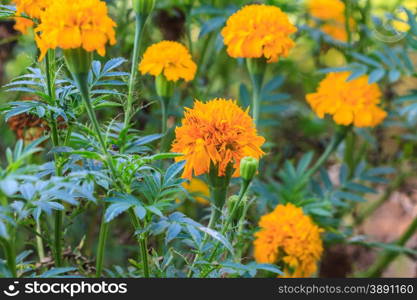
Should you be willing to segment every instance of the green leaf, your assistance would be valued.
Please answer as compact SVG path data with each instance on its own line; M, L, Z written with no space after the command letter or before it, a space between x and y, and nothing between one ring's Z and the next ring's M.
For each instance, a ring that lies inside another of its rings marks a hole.
M182 229L181 225L177 223L171 223L168 228L165 240L165 244L167 244L171 241L176 238L181 231Z
M197 229L209 235L213 238L218 241L233 255L234 252L232 247L228 240L221 234L220 233L209 228L208 227L198 226Z
M159 153L147 158L151 161L154 161L168 159L172 159L174 158L183 156L183 154L179 153Z
M107 223L111 221L115 218L122 213L126 211L131 207L132 207L132 204L124 202L114 203L109 206L106 210L104 217L105 218L105 222Z

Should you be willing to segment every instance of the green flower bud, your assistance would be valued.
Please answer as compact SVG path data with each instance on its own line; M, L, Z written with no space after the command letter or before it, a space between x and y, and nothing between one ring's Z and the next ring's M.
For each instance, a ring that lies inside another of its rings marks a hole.
M246 61L248 70L252 77L253 76L263 76L264 75L267 64L267 62L265 58L248 58Z
M240 165L240 175L242 179L249 182L253 179L257 172L259 167L259 162L256 158L250 157L245 157L241 160Z
M155 78L155 83L157 95L162 98L171 98L174 92L174 86L175 86L174 82L167 80L165 76L162 74Z
M230 196L227 201L227 205L228 215L231 215L234 209L235 209L234 215L233 217L233 221L237 222L242 216L244 212L245 207L247 203L247 198L245 195L240 202L241 203L238 203L239 199L239 196L235 195L232 196ZM237 204L238 206L237 208L236 206Z
M147 18L152 12L154 8L155 4L155 0L133 0L133 8L136 13Z
M82 48L78 48L76 49L72 49L64 50L64 56L66 64L69 70L73 76L76 74L88 74L89 71L91 67L91 65L93 58L93 54L92 52L88 52Z

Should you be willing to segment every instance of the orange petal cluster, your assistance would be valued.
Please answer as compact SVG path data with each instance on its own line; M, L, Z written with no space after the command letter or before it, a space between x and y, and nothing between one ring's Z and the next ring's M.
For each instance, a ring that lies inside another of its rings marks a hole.
M285 205L278 205L272 212L261 217L259 224L260 230L255 234L254 249L254 254L255 260L259 263L264 263L273 264L278 263L284 265L284 277L311 277L317 270L317 263L321 256L323 251L322 239L320 235L324 231L316 225L310 217L304 214L302 209L289 203Z
M24 17L18 17L24 15L33 19L39 19L42 13L49 4L51 2L48 0L13 0L13 2L16 6L16 15L19 16L15 18L15 24L14 28L19 31L25 34L29 28L33 26L34 22L28 18Z
M82 48L89 52L96 51L103 56L105 55L105 48L107 43L116 44L114 27L116 26L115 22L108 16L108 10L105 2L98 0L61 0L59 1L53 1L41 14L41 24L34 30L37 32L36 41L41 53L40 60L42 60L48 50L57 48L66 49L71 49Z
M173 152L181 153L184 155L177 158L177 161L186 160L185 168L182 177L190 179L194 176L198 176L209 172L211 163L217 167L219 176L224 176L227 166L231 163L235 170L233 176L239 176L240 160L247 155L256 158L260 158L264 153L260 148L266 140L262 137L257 135L257 131L252 120L247 111L242 110L233 100L215 99L204 103L196 100L193 108L186 108L185 115L181 126L176 128L176 138L172 147Z
M378 106L380 103L382 94L379 87L376 83L368 84L368 76L365 75L353 80L347 81L350 75L350 72L337 72L335 73L329 73L320 84L316 93L307 94L307 101L318 116L322 118L327 114L331 115L337 124L346 126L352 124L356 127L374 127L381 123L388 114Z
M158 76L162 74L170 81L177 81L180 79L187 81L193 80L196 74L197 66L192 59L191 55L186 47L180 43L172 41L163 41L148 47L144 54L142 61L139 65L139 69L143 75L148 73L154 76Z
M261 5L255 4L253 5L247 5L230 17L227 22L221 33L223 37L229 56L236 58L256 58L265 57L270 63L278 61L280 57L286 57L295 44L290 35L296 32L297 28L291 23L288 17L280 8L269 5Z

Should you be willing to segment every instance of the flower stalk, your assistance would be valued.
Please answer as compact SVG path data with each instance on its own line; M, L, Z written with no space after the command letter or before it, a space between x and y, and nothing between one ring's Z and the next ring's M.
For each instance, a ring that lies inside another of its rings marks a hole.
M345 138L349 131L350 131L351 127L343 126L342 126L337 129L330 142L323 153L313 166L313 167L308 170L306 174L307 178L315 174L322 166L328 159L333 152L337 150L338 147Z
M134 99L133 95L138 74L138 65L141 48L143 34L146 23L148 19L154 8L155 2L154 0L133 0L133 8L135 12L135 28L134 47L132 57L132 61L131 72L129 80L127 102L125 114L125 118L124 127L126 128L129 124L130 121L133 116L132 112Z
M13 278L17 278L16 256L16 254L14 242L13 238L11 238L7 240L1 237L0 238L0 243L2 244L4 253L6 258L6 263L9 270Z
M121 186L113 160L107 148L106 142L103 137L89 96L88 77L88 73L92 60L92 54L80 48L81 49L64 50L64 55L67 65L78 88L87 111L89 118L100 144L102 151L106 158L106 161L111 172L114 181L117 187L121 189ZM103 220L100 230L99 243L96 266L96 276L100 277L102 272L104 257L104 247L108 234L109 226Z
M250 58L246 60L248 72L250 76L252 84L252 115L255 125L258 125L262 98L262 88L264 77L265 72L267 64L266 65L266 60L262 58L258 59L252 59Z
M103 268L105 252L105 243L106 245L109 229L110 223L106 222L105 221L104 215L103 213L102 223L101 221L100 229L98 245L97 249L96 266L96 278L102 277L101 276ZM104 206L104 211L106 210L107 206Z
M397 251L391 251L387 250L382 252L382 254L378 257L376 261L364 274L360 274L360 277L375 278L380 277L385 269L401 254ZM417 231L417 218L416 216L408 227L400 237L395 244L400 247L403 247L408 241Z
M62 210L56 210L54 218L54 241L53 250L55 261L56 266L58 267L62 266L62 236L63 212ZM47 85L48 95L51 101L55 102L55 87L54 83L55 65L55 50L48 50L45 60L46 69ZM57 125L57 121L52 112L50 116L51 130L51 135L52 143L54 147L60 147L60 142ZM62 176L62 169L59 154L54 153L55 169L56 176Z
M140 253L143 269L143 276L144 278L148 278L150 277L149 272L148 253L147 246L147 238L145 233L140 233L139 236L138 241L140 249ZM129 210L130 219L135 231L141 230L142 228L138 219L133 209L131 207Z
M173 81L169 81L165 76L161 74L155 78L155 86L157 94L160 100L161 110L162 114L161 127L162 132L164 135L167 131L167 127L168 109L170 100L174 92L175 84Z

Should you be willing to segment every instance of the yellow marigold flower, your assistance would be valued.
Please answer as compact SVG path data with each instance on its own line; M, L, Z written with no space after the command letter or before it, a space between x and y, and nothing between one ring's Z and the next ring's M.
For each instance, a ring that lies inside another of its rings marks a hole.
M172 41L163 41L149 46L144 54L142 61L139 65L139 69L142 74L146 74L148 73L154 76L158 76L163 73L167 80L176 82L180 79L187 81L193 80L196 74L197 66L192 59L191 55L186 47L180 43Z
M228 165L232 164L235 170L233 176L239 176L240 161L243 157L250 156L256 158L260 158L264 153L260 148L266 140L262 137L258 135L252 119L249 115L247 111L243 111L233 100L215 99L205 103L196 100L193 108L186 108L184 119L182 121L182 126L176 128L176 138L172 147L173 152L183 153L183 156L177 158L177 161L186 160L186 164L182 177L191 179L193 174L198 176L209 172L211 163L218 168L218 176L224 176Z
M254 249L254 254L255 260L259 263L266 263L270 264L279 263L284 264L284 269L285 277L308 277L314 274L317 269L317 262L321 257L323 250L322 240L320 234L324 231L316 225L311 218L303 213L302 209L291 204L277 206L274 211L261 217L259 224L260 230L255 234Z
M320 84L316 93L311 93L306 96L308 102L319 118L323 118L327 114L332 115L335 122L341 125L348 125L352 124L357 127L374 127L381 123L388 114L377 105L380 104L382 94L379 87L376 83L368 84L368 76L365 75L353 80L347 81L350 74L349 72L337 72L335 73L329 73L326 77Z
M340 0L309 0L308 4L307 4L310 15L325 22L320 29L325 33L329 35L335 39L343 42L347 42L347 35L345 21L345 4ZM350 26L353 30L355 24L353 18L349 22L350 22Z
M192 178L189 182L185 182L182 184L185 189L192 195L197 202L203 205L207 205L210 203L208 199L210 198L210 191L208 186L203 180L196 178Z
M41 24L34 30L37 32L36 41L41 52L40 60L42 60L48 50L57 48L68 49L73 49L82 48L88 52L97 51L101 56L105 56L105 47L108 41L112 45L116 43L114 27L117 25L108 15L108 10L105 2L98 0L61 0L59 1L53 1L41 15Z
M227 22L221 33L227 47L227 51L230 56L236 58L256 58L265 57L270 62L277 62L280 57L287 57L290 50L294 47L295 43L289 36L297 31L296 27L291 23L287 15L278 7L267 5L256 5L248 5L244 7L230 17Z
M31 18L35 19L39 19L42 13L49 4L51 2L48 0L13 0L13 2L16 6L16 16L20 16L24 14ZM17 30L23 33L26 33L28 29L34 25L33 21L27 18L21 17L16 17L15 19L16 23L14 27Z

